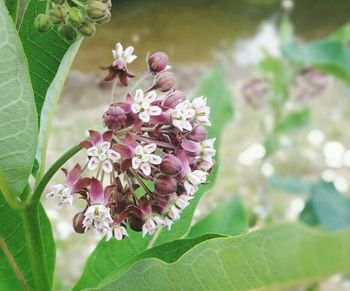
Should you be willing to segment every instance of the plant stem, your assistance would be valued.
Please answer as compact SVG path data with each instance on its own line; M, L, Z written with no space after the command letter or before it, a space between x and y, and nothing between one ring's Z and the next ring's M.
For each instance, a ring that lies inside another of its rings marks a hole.
M37 291L46 291L51 290L51 283L50 283L45 259L46 255L44 251L42 237L42 232L39 219L38 212L38 204L34 204L27 207L21 213L23 221L24 231L26 239L28 246L28 254L30 259L34 281L35 286Z
M82 149L81 145L76 145L69 150L60 157L49 169L40 181L33 194L27 203L29 205L37 205L39 202L42 194L45 188L51 179L54 175L65 163L68 160Z
M159 228L153 236L147 247L147 250L152 248L156 242L158 238L161 231L161 228L160 230Z

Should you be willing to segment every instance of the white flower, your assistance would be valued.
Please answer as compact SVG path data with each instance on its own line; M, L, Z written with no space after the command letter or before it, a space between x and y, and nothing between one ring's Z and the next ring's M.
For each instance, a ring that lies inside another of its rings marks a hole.
M127 231L125 227L121 225L113 225L112 228L107 230L106 233L106 241L110 240L113 236L118 240L122 240L124 236L128 236L128 235Z
M180 103L176 105L175 109L173 110L171 114L172 118L172 124L176 127L181 131L186 130L191 131L192 129L192 125L189 119L193 118L195 115L195 111L192 107L190 102L187 100L185 101Z
M103 234L107 233L110 229L110 225L113 221L110 214L109 210L106 206L98 204L99 205L93 205L88 207L88 208L84 214L85 217L83 221L83 226L85 229L85 231L91 230L89 229L94 228L99 232Z
M135 149L135 157L132 158L132 165L133 169L138 169L139 167L141 171L147 176L151 174L151 164L157 165L161 163L162 159L158 156L154 154L151 154L157 149L156 144L147 144L149 145L141 146L143 145L138 145Z
M205 182L207 173L203 171L199 170L195 170L195 171L188 173L185 178L184 187L188 195L194 195L194 194L198 189L198 185Z
M102 163L102 167L105 172L109 173L113 171L113 162L115 162L121 158L120 154L114 150L110 149L111 145L109 142L102 142L92 147L90 147L87 151L87 153L90 158L88 165L88 169L92 171L96 169L98 165Z
M209 139L202 142L200 146L200 154L199 159L200 159L207 162L212 164L213 166L213 157L215 156L216 152L215 148L214 147L215 138L211 138L213 139Z
M193 196L191 196L183 194L178 197L176 197L174 203L178 208L182 210L186 208L189 204L191 199L193 199Z
M207 99L203 96L202 96L194 99L191 103L192 106L195 112L195 122L196 122L202 125L206 125L210 126L211 124L210 119L209 121L210 109L206 104L207 104Z
M53 186L53 190L47 194L47 197L53 197L57 199L58 200L57 207L61 208L63 206L72 206L73 199L72 190L68 187L62 184L57 184Z
M171 218L167 217L165 217L163 221L164 221L164 226L166 226L168 230L170 230L172 225L174 222Z
M133 51L134 51L134 47L132 46L127 47L124 51L123 48L123 46L118 42L116 45L116 49L114 50L112 50L113 58L115 59L119 59L123 61L127 64L132 63L137 57L136 55L132 55Z
M149 122L150 120L150 116L159 116L162 112L161 108L157 106L152 106L151 103L155 101L157 96L156 95L155 91L153 91L144 96L144 92L140 89L139 88L136 92L134 99L134 103L131 106L131 108L132 112L136 113L140 119L144 122Z
M148 234L153 235L157 230L163 226L164 226L164 220L159 216L149 216L145 221L145 222L142 227L142 236L144 237Z
M180 209L176 207L176 205L172 204L174 205L171 205L169 209L167 214L169 217L170 218L174 221L179 220L180 218L181 211Z

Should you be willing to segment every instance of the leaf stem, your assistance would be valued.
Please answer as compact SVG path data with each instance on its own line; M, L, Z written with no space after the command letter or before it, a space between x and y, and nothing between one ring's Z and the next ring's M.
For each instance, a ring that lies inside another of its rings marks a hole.
M42 230L40 224L38 213L38 204L34 204L26 208L21 212L26 239L28 246L28 254L30 259L34 281L35 286L37 291L46 291L51 290L51 284L50 282L45 259L46 255L44 251L42 237Z
M67 160L68 160L82 149L81 145L76 145L70 149L65 153L53 164L42 178L40 181L33 194L27 202L28 205L35 205L39 203L42 194L47 185L56 172L64 165Z

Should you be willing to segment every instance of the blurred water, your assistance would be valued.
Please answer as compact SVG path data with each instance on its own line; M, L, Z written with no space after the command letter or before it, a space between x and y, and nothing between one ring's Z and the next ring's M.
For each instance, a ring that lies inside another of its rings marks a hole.
M82 71L97 71L100 64L108 64L111 60L111 51L117 40L127 45L134 45L139 58L145 58L148 51L164 50L168 53L173 64L206 63L213 63L215 50L227 50L235 46L236 42L256 33L259 28L264 21L277 21L281 13L279 0L175 0L113 0L112 19L110 23L98 28L96 36L85 41L73 67ZM328 33L349 20L350 10L350 0L297 0L292 15L297 34L307 39L317 38ZM143 66L143 62L137 62L133 68L137 70Z

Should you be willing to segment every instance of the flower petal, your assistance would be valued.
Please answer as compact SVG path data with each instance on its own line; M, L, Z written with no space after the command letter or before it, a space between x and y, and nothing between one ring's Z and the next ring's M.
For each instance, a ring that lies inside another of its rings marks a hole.
M95 178L93 178L91 179L90 190L90 197L89 195L91 205L96 205L100 204L104 205L105 204L104 197L104 192L103 187L100 181Z
M148 111L144 111L140 113L139 112L138 117L144 122L149 122L150 120L150 115Z
M162 111L162 109L160 107L156 106L151 106L149 109L149 114L152 116L157 116L161 115Z
M153 154L152 153L149 157L149 160L151 164L159 165L162 161L161 157Z
M82 170L81 171L81 166L78 164L76 164L74 168L68 173L66 180L66 185L71 187L72 188L78 181L80 177Z
M134 50L134 47L132 46L130 46L126 48L123 54L123 57L126 59L131 56Z
M88 166L87 166L90 171L94 171L97 167L99 163L99 161L97 157L91 157L88 163Z
M87 150L87 155L93 157L97 156L98 155L98 151L97 147L94 146L90 148Z
M131 106L131 110L133 113L137 113L141 110L141 106L137 103L133 103Z
M144 151L144 152L149 154L154 152L155 151L157 147L155 143L150 143L152 144L148 144L143 147Z
M145 97L146 100L150 103L154 102L156 100L157 96L155 91L152 91L148 93Z
M136 55L133 55L129 56L126 60L127 63L129 64L133 62L137 57Z
M151 168L149 164L147 163L142 163L140 166L141 171L147 176L149 176L151 173Z
M142 89L137 89L135 94L134 99L135 102L140 103L142 102L144 98L144 94Z
M111 149L109 150L108 150L107 154L108 158L112 160L114 162L120 159L121 157L121 155L117 152Z
M119 41L116 45L116 49L115 51L116 53L116 57L114 58L118 58L122 56L123 52L123 48L120 42Z
M133 169L138 169L140 166L142 162L142 160L136 157L135 157L133 158L132 159L132 165Z
M111 173L113 170L113 166L110 160L105 160L103 163L103 170L107 173Z

